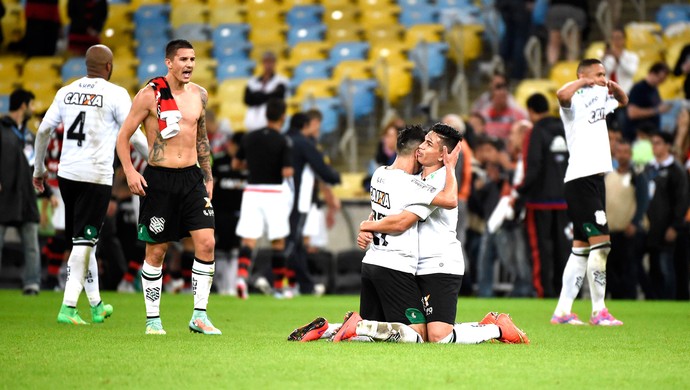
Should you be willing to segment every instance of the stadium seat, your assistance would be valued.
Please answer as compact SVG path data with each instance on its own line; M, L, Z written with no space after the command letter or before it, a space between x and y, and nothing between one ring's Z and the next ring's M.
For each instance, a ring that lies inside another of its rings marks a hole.
M199 3L194 4L189 4L178 7L173 7L170 16L170 23L173 28L177 28L185 24L204 24L208 23L209 10L206 4Z
M242 7L244 3L244 0L210 0L208 1L209 7L214 12L219 8L230 6L237 7Z
M402 38L404 31L404 27L396 23L389 25L365 26L364 33L367 41L374 45L378 42L383 41L398 41L402 42Z
M182 7L193 6L201 4L205 4L203 0L170 0L171 8L178 7Z
M422 24L433 24L438 23L439 19L438 16L438 12L434 6L425 4L419 4L421 5L403 7L399 16L399 22L403 25L408 28L415 25Z
M674 42L667 46L666 47L666 51L665 56L666 62L672 70L678 61L681 53L684 46L690 44L690 40L685 42L681 41Z
M253 9L248 7L246 15L247 22L254 28L259 28L273 26L283 24L283 13L280 8L267 8Z
M289 53L288 65L294 68L298 66L301 62L305 61L326 60L328 57L328 48L331 46L326 42L317 42L301 42L290 48Z
M322 24L316 24L316 25L293 27L288 30L288 45L293 46L300 42L323 41L325 36L326 26Z
M414 61L417 64L424 64L427 68L428 76L432 79L440 78L445 73L446 67L446 54L448 50L448 45L444 42L420 42L414 47L410 53L410 60ZM419 80L422 76L420 66L414 68L414 76Z
M315 25L322 23L322 16L324 12L323 6L319 5L299 5L291 8L286 15L286 22L292 27Z
M666 79L658 88L663 101L669 100L684 99L684 85L685 77L678 77L671 74Z
M256 64L253 60L248 60L228 59L230 60L225 60L219 63L216 70L216 76L219 83L227 79L240 78L248 78L252 76Z
M343 61L350 60L363 60L367 58L370 45L368 42L342 42L335 45L330 51L329 57L334 66Z
M210 8L212 11L209 16L209 24L214 27L224 24L235 23L245 23L247 20L246 16L247 12L244 6L241 6L229 4L224 4L215 6L211 5Z
M287 29L285 25L279 24L268 25L260 27L253 26L250 31L250 40L254 46L266 44L286 43L286 38L285 33Z
M355 120L372 114L376 106L375 90L377 86L377 82L372 79L345 79L340 82L338 92L342 100L346 102L351 98L352 99L353 109Z
M517 104L524 109L526 106L527 99L532 95L536 93L540 93L546 97L549 103L550 112L554 114L558 113L559 105L556 95L556 91L562 86L549 79L523 79L517 86L514 94Z
M166 4L154 4L150 5L143 5L138 8L132 8L136 10L133 15L133 21L136 26L142 26L151 23L168 22L169 20L170 6Z
M279 0L245 0L245 4L249 11L253 11L266 9L281 10L282 8L281 4Z
M418 24L405 29L405 43L409 48L413 48L422 40L430 43L433 42L440 42L442 39L442 35L444 31L443 25L439 24Z
M341 83L343 79L347 77L354 80L364 80L373 78L373 68L371 63L367 60L345 60L337 64L333 69L333 73L332 77L337 83Z
M322 60L318 61L305 61L294 68L290 84L291 89L293 90L299 86L304 80L311 79L326 79L330 77L332 66L331 62L328 60Z
M428 0L398 0L397 3L401 8L414 7L421 5L432 5L432 2Z
M332 8L345 7L353 5L351 0L321 0L320 2L326 9Z
M107 18L104 25L104 28L122 26L126 26L133 27L133 11L129 3L119 3L115 4L109 4L108 9L108 13Z
M449 44L450 49L450 58L459 63L461 59L458 56L458 51L451 49L455 47L461 47L463 51L463 55L464 65L478 58L482 53L482 33L485 27L475 24L473 25L457 25L451 28L446 39Z
M134 46L134 40L133 36L134 30L133 26L124 24L117 26L109 26L105 27L100 36L101 43L111 48L111 49L115 46L124 46L126 45L132 47Z
M641 60L648 62L652 62L663 61L663 54L662 50L664 49L663 45L660 43L656 45L638 46L631 50L636 53Z
M407 61L407 53L408 49L404 43L400 41L378 41L372 45L369 55L370 60L375 61L381 58L386 58L389 62L393 63L397 61Z
M166 68L162 57L160 58L142 58L137 68L137 76L138 82L141 86L153 77L162 76L168 73Z
M339 7L326 8L322 17L323 23L329 27L352 26L358 23L358 17L360 13L359 9L351 5Z
M35 78L33 79L25 79L22 83L22 88L32 92L35 96L33 107L34 113L40 114L46 112L53 101L58 89L63 85L55 82L56 78L46 80L41 78Z
M253 46L248 41L241 41L228 42L220 44L214 44L212 50L212 56L219 61L223 61L231 59L249 59L249 54Z
M583 58L593 58L602 59L605 53L606 47L606 43L603 41L592 41L585 50Z
M140 85L139 84L137 74L137 66L139 61L133 57L115 56L113 62L113 70L110 81L127 89L128 90L137 90Z
M185 39L193 43L198 42L203 42L208 41L210 37L210 33L207 24L203 23L192 23L188 24L183 24L173 30L172 39Z
M61 71L61 78L65 84L72 80L83 77L87 74L87 71L84 57L72 57L67 60L63 65Z
M338 129L341 111L341 102L339 98L316 98L305 101L302 106L302 110L318 109L322 115L323 118L321 122L321 136L327 135L333 133Z
M1 81L0 82L0 94L7 95L9 96L16 88L20 87L20 84L14 80L3 80Z
M355 0L358 6L363 12L367 12L373 9L379 9L393 7L400 9L396 4L389 0Z
M577 71L578 61L559 61L550 69L549 79L555 82L557 85L562 86L569 82L577 79Z
M411 92L412 88L412 79L411 72L414 68L414 64L408 61L389 59L384 60L383 64L374 67L374 74L378 83L377 91L379 95L388 99L392 105L397 104L400 100Z
M20 79L21 70L25 60L24 57L18 56L4 56L0 56L0 72L3 76L4 81L12 81Z
M168 39L170 35L170 23L166 20L154 20L142 24L138 24L134 30L134 39L140 42L145 40L154 39L162 39L160 38Z
M4 92L0 94L0 114L7 114L9 111L10 98L9 94L5 94Z
M295 101L302 102L306 99L329 97L334 97L336 92L336 86L333 80L329 79L309 79L303 81L297 88L293 98Z
M472 0L436 0L436 5L440 8L464 8L470 6L474 6L474 5Z
M1 23L2 31L4 35L3 46L5 46L10 42L17 41L23 38L25 34L26 25L26 21L24 13L24 6L20 3L3 2L6 10L4 17L2 17Z
M229 120L233 131L237 131L241 132L246 130L244 123L244 119L246 115L247 110L247 106L241 101L229 101L221 100L218 114L219 118L224 118Z
M237 101L242 102L244 98L244 94L249 78L237 78L233 79L227 79L222 82L218 85L217 92L217 98L223 101Z
M375 8L371 8L367 9L360 14L360 19L362 26L368 27L375 26L381 26L398 25L398 15L400 11L399 7L395 6L387 6L389 7Z
M158 5L162 5L167 2L165 1L167 0L130 0L130 4L133 9L137 9L143 6Z
M661 32L661 26L656 23L651 23L633 22L627 24L624 29L626 34L626 48L634 51L639 47L656 46L661 44L661 40L660 36Z
M678 23L690 23L690 5L684 4L662 4L656 14L656 21L664 30L671 25Z
M63 62L63 58L59 57L32 57L27 59L23 66L22 75L23 82L28 82L35 83L36 80L59 80L60 76L60 72Z
M250 53L250 58L258 63L260 63L263 55L268 51L273 52L277 57L278 62L277 65L279 67L286 64L287 59L285 55L287 51L287 44L283 41L276 42L272 42L259 44L253 43L252 49Z
M137 57L141 59L144 58L158 58L161 62L165 57L165 49L169 39L160 37L158 38L150 38L145 40L139 41L138 45L135 52Z
M329 44L333 45L341 42L362 41L362 28L357 25L353 25L332 27L329 27L326 33L326 40Z
M226 23L225 24L221 24L215 27L212 32L212 39L215 45L223 45L239 41L237 40L247 41L250 27L247 23Z
M333 186L333 191L336 196L341 199L362 199L364 196L369 197L368 192L365 192L362 184L365 178L366 174L365 172L341 172L341 182L339 185ZM362 255L361 250L358 255L359 260L357 261L361 264ZM352 263L353 268L355 268L355 261L353 260ZM353 259L356 257L353 252Z
M283 8L287 10L291 9L297 6L316 5L320 3L320 1L316 0L283 0L282 3Z
M197 56L195 60L194 70L192 76L192 80L196 83L208 89L215 89L217 82L215 76L215 68L217 67L217 63L215 59L204 56Z

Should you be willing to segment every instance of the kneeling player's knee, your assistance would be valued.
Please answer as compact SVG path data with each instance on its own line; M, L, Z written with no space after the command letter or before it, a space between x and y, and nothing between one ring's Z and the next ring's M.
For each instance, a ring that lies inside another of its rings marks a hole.
M448 337L448 336L452 331L452 326L440 328L430 328L432 329L427 328L427 334L428 342L435 343L441 342L443 340Z
M214 252L215 244L215 239L213 235L210 235L198 238L195 243L195 251L198 253L211 254Z

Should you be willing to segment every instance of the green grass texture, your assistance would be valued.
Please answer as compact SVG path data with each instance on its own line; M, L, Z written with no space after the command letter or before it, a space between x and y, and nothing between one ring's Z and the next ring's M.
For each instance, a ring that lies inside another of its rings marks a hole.
M332 322L341 322L345 311L358 309L358 296L295 297L291 301L256 295L245 301L225 296L211 295L208 311L210 317L223 336L208 336L190 333L187 326L192 314L193 299L191 295L162 295L161 316L167 336L145 335L145 312L142 294L103 293L103 301L114 305L114 315L103 324L80 326L57 324L56 319L63 293L43 292L37 297L23 296L17 291L0 291L0 348L0 388L12 389L111 388L144 389L345 389L379 388L390 389L450 388L543 389L645 389L690 388L690 304L682 302L609 301L610 312L626 323L621 327L553 325L549 322L556 300L459 298L458 322L478 321L489 311L509 312L515 323L529 334L531 345L512 345L497 343L470 345L405 344L345 342L336 344L322 340L308 343L287 342L286 338L293 329L322 315ZM576 300L574 310L583 319L588 318L590 306L589 300ZM90 323L88 302L82 294L79 305L83 318Z

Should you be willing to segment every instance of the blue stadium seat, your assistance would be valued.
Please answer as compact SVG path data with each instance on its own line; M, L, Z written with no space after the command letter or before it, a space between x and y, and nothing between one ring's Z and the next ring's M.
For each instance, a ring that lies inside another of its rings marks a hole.
M340 98L335 97L333 98L323 98L307 99L303 107L304 110L315 108L319 110L323 117L321 124L321 136L327 135L332 133L338 129L341 112L341 102Z
M64 83L69 80L82 77L86 75L86 66L84 57L72 57L67 60L63 65L61 69L61 77Z
M420 41L410 53L410 60L419 63L426 64L428 67L428 74L431 79L434 79L440 77L445 73L446 67L446 53L448 50L448 44L444 42L429 43ZM413 75L414 74L415 78L421 78L421 72L419 67L415 67Z
M218 84L227 79L244 78L249 78L252 76L256 63L251 60L245 60L232 58L221 61L216 68L216 75Z
M170 23L166 20L152 20L141 24L137 24L134 31L134 36L135 40L140 41L164 37L165 39L169 38L170 30Z
M370 115L374 112L375 106L375 93L374 91L377 85L376 81L372 79L364 79L360 80L346 80L341 83L339 89L339 95L345 102L350 93L353 100L353 107L355 119ZM353 89L348 92L348 86Z
M212 56L219 61L224 61L230 59L249 59L249 54L252 48L252 44L246 41L239 40L232 43L228 42L221 44L214 44L212 51Z
M0 95L0 114L5 114L9 112L9 104L10 96L8 95Z
M304 61L297 66L293 71L290 81L290 86L294 91L304 80L311 79L328 79L331 75L332 63L328 60L316 60L314 61Z
M431 24L438 23L438 12L435 6L424 4L419 4L421 5L403 7L399 16L399 22L403 25L408 27L419 24Z
M212 39L215 45L224 45L233 42L237 42L238 40L247 41L250 27L247 23L230 23L228 24L222 24L217 26L212 33Z
M164 76L167 72L164 62L163 57L159 58L145 57L147 58L140 58L140 63L137 68L137 77L140 85L155 77L160 76Z
M140 26L150 23L155 23L163 21L169 22L170 5L166 4L150 4L141 6L133 13L133 21L135 25Z
M321 24L322 22L322 16L324 12L324 7L321 5L302 5L298 6L295 6L286 13L286 22L292 27L307 26Z
M193 42L204 42L208 41L210 37L208 25L203 23L190 23L186 24L183 24L173 30L172 39L184 39Z
M398 0L397 3L401 8L412 7L414 7L420 5L432 5L432 2L429 0Z
M330 51L330 60L334 66L342 61L349 60L362 60L366 59L371 45L367 42L342 42L335 45Z
M158 58L162 61L165 57L165 50L166 46L169 41L168 37L160 37L156 38L151 38L144 40L139 41L135 54L139 58L151 57Z
M471 0L436 0L436 4L438 8L444 9L449 8L465 8L470 6L474 6L473 1Z
M665 29L669 26L676 23L686 23L690 22L690 5L674 4L663 4L659 9L656 14L656 22L661 25L662 29Z
M288 32L288 45L293 46L299 42L316 41L322 41L324 37L326 29L326 26L322 24L316 24L318 25L303 26L292 28Z

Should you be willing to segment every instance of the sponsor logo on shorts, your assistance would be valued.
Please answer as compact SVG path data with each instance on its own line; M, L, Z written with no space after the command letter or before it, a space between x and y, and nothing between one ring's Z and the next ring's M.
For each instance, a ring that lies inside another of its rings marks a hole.
M597 210L594 214L596 223L601 226L606 225L607 221L606 215L604 210Z
M211 199L208 197L204 197L205 202L206 200L205 208L212 208Z
M422 303L425 314L427 316L431 315L433 312L433 308L429 303L430 298L430 294L423 297L422 298Z
M153 217L150 219L149 230L150 230L157 234L161 233L164 229L165 219L160 217Z

